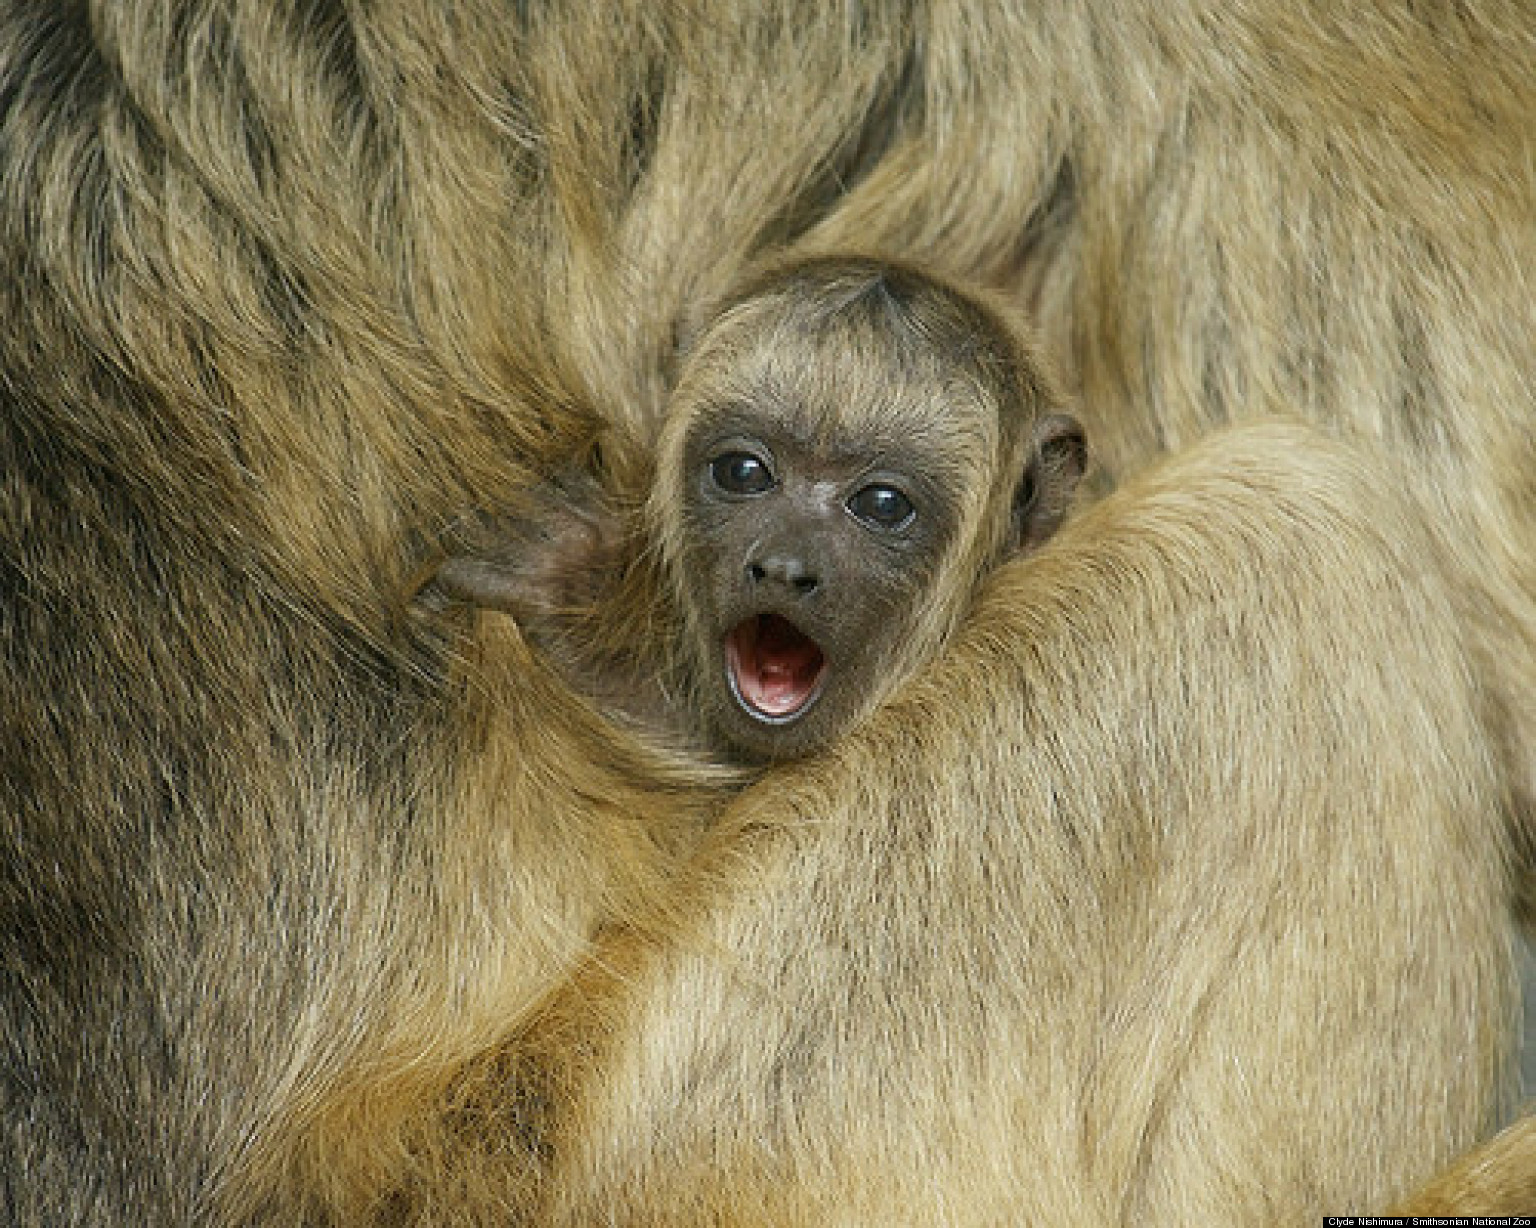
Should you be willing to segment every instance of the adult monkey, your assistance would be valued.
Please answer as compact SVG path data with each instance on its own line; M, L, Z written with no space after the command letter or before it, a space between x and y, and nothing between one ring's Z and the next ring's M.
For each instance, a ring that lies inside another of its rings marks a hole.
M399 635L396 598L438 528L465 507L493 507L602 433L606 481L639 490L680 318L766 248L881 249L1026 294L1082 392L1089 434L1115 476L1237 414L1290 406L1362 440L1365 467L1401 491L1404 538L1444 536L1505 790L1529 796L1531 661L1530 29L1521 4L1488 0L1453 12L1160 5L809 7L576 6L335 9L141 1L12 9L0 17L0 446L3 450L5 831L4 1196L16 1222L293 1219L421 1208L458 1222L535 1197L572 1205L603 1185L603 1122L541 1111L540 1044L563 1086L558 1003L534 1027L534 1003L563 981L597 928L677 895L676 869L720 785L604 742L492 619L450 646L432 626ZM1439 1100L1393 1101L1404 1068L1426 1078L1448 1049L1417 1031L1289 1030L1283 1054L1303 1093L1355 1073L1385 1119L1377 1147L1329 1146L1342 1113L1266 1136L1278 1204L1306 1197L1304 1169L1383 1197L1467 1141L1495 1111L1503 934L1449 923L1409 1012L1483 1058L1445 1072ZM1342 661L1339 694L1359 698L1414 662L1447 662L1443 790L1489 789L1446 619L1401 660L1385 637ZM958 997L915 996L890 1069L932 1078ZM1496 874L1501 833L1479 828L1465 841L1431 840L1400 881ZM1397 523L1368 526L1350 499L1336 505L1365 572L1401 584ZM954 761L940 750L912 759L918 823L953 818ZM1409 920L1373 909L1338 920L1357 952L1398 957ZM660 991L651 1005L618 996L593 1013L625 1021L619 1037L679 1036ZM979 1217L1012 1194L1007 1172L965 1172L953 1194ZM991 719L932 684L922 709L942 733ZM792 1061L776 1072L783 1110L832 1107ZM868 900L867 861L840 872L807 829L837 900ZM1082 1142L1119 1174L1136 1144L1107 1120ZM1198 713L1247 692L1238 672L1189 680ZM556 1185L539 1182L542 1152L509 1148L508 1116L555 1144ZM924 915L931 933L957 939L968 914L949 893ZM1191 1175L1188 1198L1242 1207L1215 1167ZM1342 609L1338 571L1314 593L1288 571L1308 609ZM1195 1094L1170 1060L1133 1088ZM921 1103L881 1099L896 1129L926 1130ZM755 1155L701 1160L751 1190ZM1124 730L1080 746L1081 787ZM726 1047L711 1076L740 1088L744 1044ZM1274 775L1333 761L1323 733ZM1009 758L980 742L981 784L1007 778ZM924 864L905 821L889 833L908 870ZM1097 1066L1109 1104L1131 1043ZM1390 1066L1335 1065L1350 1037ZM1245 742L1234 760L1258 781L1271 760ZM1078 1191L1095 1214L1128 1190ZM1021 1121L1019 1148L1060 1153ZM694 1163L709 1136L683 1132L681 1156ZM1359 751L1393 765L1390 738ZM1380 735L1385 709L1349 732ZM752 906L748 884L717 915ZM1129 1186L1151 1208L1167 1191Z

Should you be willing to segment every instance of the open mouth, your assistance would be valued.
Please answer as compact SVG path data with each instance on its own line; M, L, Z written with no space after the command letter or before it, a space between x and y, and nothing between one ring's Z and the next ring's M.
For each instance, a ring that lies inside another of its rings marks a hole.
M751 717L772 723L788 723L802 715L819 695L829 667L819 646L783 617L773 614L759 614L745 619L728 634L725 641L727 671L735 697Z

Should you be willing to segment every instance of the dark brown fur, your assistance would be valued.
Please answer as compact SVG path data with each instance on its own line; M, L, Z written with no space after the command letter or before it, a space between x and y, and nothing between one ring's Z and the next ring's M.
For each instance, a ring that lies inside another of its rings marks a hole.
M814 1222L886 1211L985 1223L1049 1208L1059 1221L1267 1222L1332 1204L1383 1205L1493 1126L1509 1100L1508 832L1536 859L1536 495L1532 22L1521 0L1434 7L1161 2L953 5L335 3L67 2L0 15L0 1037L0 1205L12 1223L489 1222L592 1211L636 1222ZM1291 410L1343 440L1262 431L1193 455L1161 504L1155 477L1014 571L887 728L748 789L695 854L702 829L739 785L606 734L531 658L506 622L402 615L403 595L463 508L502 509L600 443L603 487L623 502L643 491L681 337L764 256L857 248L1016 295L1032 309L1112 481L1236 418Z

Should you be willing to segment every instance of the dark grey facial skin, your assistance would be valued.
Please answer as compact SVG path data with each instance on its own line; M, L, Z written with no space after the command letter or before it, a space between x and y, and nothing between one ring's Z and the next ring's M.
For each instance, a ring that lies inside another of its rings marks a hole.
M712 736L748 759L791 758L830 740L858 715L892 653L908 632L916 605L928 589L956 527L955 503L926 474L920 458L895 451L807 443L726 419L689 446L685 509L695 632L695 695Z

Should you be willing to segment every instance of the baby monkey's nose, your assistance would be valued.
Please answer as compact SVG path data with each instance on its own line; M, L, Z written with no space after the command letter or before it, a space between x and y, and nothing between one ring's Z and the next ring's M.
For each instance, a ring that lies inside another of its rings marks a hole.
M747 563L747 577L754 587L770 583L777 585L800 597L808 596L816 591L819 586L819 578L803 560L792 554L772 553Z

